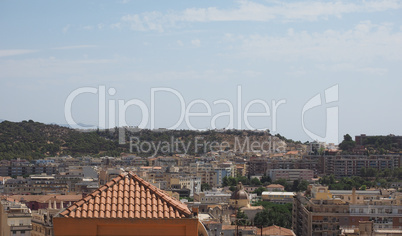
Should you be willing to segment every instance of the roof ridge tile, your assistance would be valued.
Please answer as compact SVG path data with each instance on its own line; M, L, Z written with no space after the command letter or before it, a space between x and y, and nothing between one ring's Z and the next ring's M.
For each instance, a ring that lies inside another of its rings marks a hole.
M189 209L181 202L171 197L165 192L131 172L117 176L107 183L61 212L60 215L64 217L87 218L165 218L186 218L191 216Z

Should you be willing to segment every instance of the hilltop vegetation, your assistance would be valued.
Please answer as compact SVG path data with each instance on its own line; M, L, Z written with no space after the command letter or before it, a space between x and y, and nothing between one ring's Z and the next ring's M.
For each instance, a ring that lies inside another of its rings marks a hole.
M148 129L144 129L133 131L129 129L125 129L125 144L119 144L119 129L103 130L86 130L85 132L52 124L44 124L30 120L28 121L16 122L4 121L0 123L0 159L11 159L15 158L34 159L42 158L48 156L61 156L65 155L80 156L86 155L97 156L117 156L124 152L130 152L130 138L134 137L141 142L150 142L156 145L161 144L168 144L171 149L166 152L166 150L152 146L145 152L132 147L132 153L140 156L163 155L172 155L176 153L186 153L192 155L196 155L211 151L212 142L225 143L223 150L234 149L238 139L237 150L248 140L248 144L257 141L262 143L272 137L269 131L231 130L224 130L220 131L212 130L205 131L183 130L173 130L153 131ZM221 149L219 148L212 149L215 150ZM279 140L277 136L275 140Z
M48 125L30 120L30 121L15 122L3 121L0 125L0 159L11 159L15 158L34 159L41 158L47 156L70 155L98 155L102 153L113 155L121 152L116 141L108 140L98 135L94 132L81 132L68 128L55 125Z

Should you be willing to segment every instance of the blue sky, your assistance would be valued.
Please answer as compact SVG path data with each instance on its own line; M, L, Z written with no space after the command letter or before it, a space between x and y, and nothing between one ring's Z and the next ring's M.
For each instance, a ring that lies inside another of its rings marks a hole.
M71 113L75 122L94 125L99 124L99 97L101 86L116 91L113 95L106 95L106 124L114 117L117 122L122 116L119 112L118 99L125 103L136 99L143 102L150 111L151 88L170 88L179 93L184 102L184 109L178 96L170 92L160 92L155 94L154 127L173 127L181 117L181 112L195 99L201 100L188 111L205 112L210 105L211 115L189 118L191 126L198 129L209 129L214 116L231 109L225 104L213 104L218 100L225 100L233 105L233 126L228 115L214 119L217 128L246 128L244 110L249 102L257 100L264 101L270 111L269 115L249 118L249 128L267 129L293 139L305 141L314 139L306 129L328 142L337 140L326 138L327 108L338 107L338 135L340 142L344 133L357 134L402 134L401 88L402 42L402 1L381 0L375 1L144 1L1 1L0 7L0 119L15 121L30 119L46 123L66 124L65 103L70 94L80 88L89 87L96 89L97 94L83 93L73 99ZM135 126L140 124L144 117L139 106L134 104L125 110L125 124ZM337 100L325 105L325 91L337 84ZM321 93L321 105L302 113L307 101ZM250 111L258 113L266 112L264 105L258 102L250 107ZM238 91L241 87L240 124L238 117ZM275 122L272 103L285 100L276 110ZM190 128L184 118L177 128ZM150 112L145 127L151 127ZM112 102L116 108L107 107Z

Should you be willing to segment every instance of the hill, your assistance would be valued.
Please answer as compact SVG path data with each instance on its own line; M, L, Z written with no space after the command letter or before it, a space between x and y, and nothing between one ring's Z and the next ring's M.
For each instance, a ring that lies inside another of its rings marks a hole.
M86 155L97 156L119 156L122 152L129 153L131 148L132 153L141 156L164 155L182 154L199 155L212 151L225 150L231 150L243 152L249 151L253 142L260 143L265 142L264 150L267 150L272 143L275 148L281 147L285 147L289 144L295 147L302 145L298 142L294 142L279 135L273 136L267 131L231 130L223 130L219 131L215 130L202 131L186 130L162 130L154 131L146 129L137 130L125 129L125 144L119 144L119 129L101 130L77 130L53 124L45 124L31 121L14 122L4 121L0 124L0 159L11 159L16 158L33 159L42 158L48 156L61 156L65 155L80 156ZM130 138L135 141L130 144ZM267 140L273 140L269 145Z
M100 136L95 132L81 132L68 128L55 125L48 125L30 120L30 121L15 122L3 121L0 125L0 159L22 158L29 159L35 159L47 156L70 155L98 155L104 153L110 155L115 155L120 153L121 151L116 141L108 140Z

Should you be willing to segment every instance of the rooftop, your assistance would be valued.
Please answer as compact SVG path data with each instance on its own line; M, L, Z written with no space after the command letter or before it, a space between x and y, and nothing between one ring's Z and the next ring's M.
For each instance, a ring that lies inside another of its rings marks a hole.
M295 234L292 230L285 228L274 225L271 226L263 228L263 230L262 234L265 235L273 235L290 236L294 236Z
M60 213L60 217L81 218L188 218L192 215L187 207L180 202L170 197L164 192L132 173L121 174L106 184Z
M265 191L261 193L263 194L261 195L277 195L288 196L292 196L296 195L292 192L277 192Z

